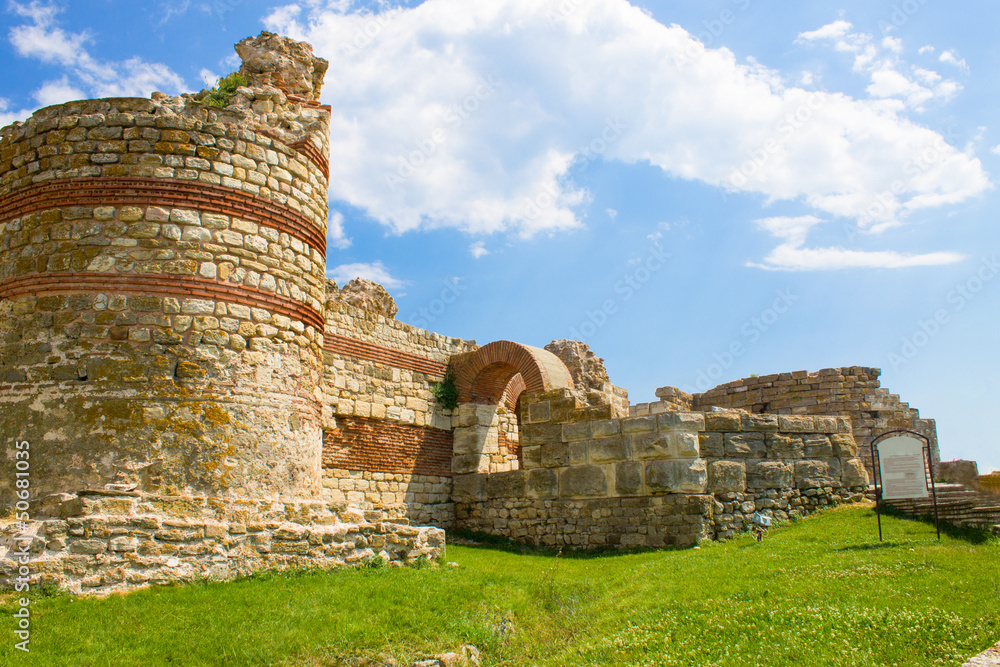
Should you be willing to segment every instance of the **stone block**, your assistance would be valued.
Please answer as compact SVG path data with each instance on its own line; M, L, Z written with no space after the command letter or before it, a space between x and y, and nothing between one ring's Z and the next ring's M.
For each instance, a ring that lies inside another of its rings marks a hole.
M540 402L529 404L528 409L528 422L533 423L546 422L550 420L550 403L547 401L540 401Z
M643 460L669 458L673 455L671 445L671 435L665 434L651 433L631 436L632 442L632 452L635 459Z
M826 460L804 460L795 462L795 486L800 489L818 488L828 486L840 486L841 468L839 459L830 459Z
M591 422L592 437L597 438L609 437L617 435L621 432L621 422L617 419L610 419Z
M720 432L714 433L699 433L699 447L701 455L705 457L716 458L721 458L725 456L724 438L724 434Z
M722 460L708 463L708 490L712 493L743 493L746 489L746 469L744 461L736 461Z
M633 417L621 420L621 429L623 434L632 434L651 433L656 430L656 417L651 416L645 417Z
M779 430L778 414L741 414L741 429L747 431L766 432Z
M615 493L620 496L635 496L642 495L643 487L643 481L642 476L644 464L637 461L631 461L627 462L619 463L615 466Z
M815 431L815 425L812 416L784 415L778 415L779 431L787 433L810 433Z
M781 489L792 488L795 478L795 463L789 462L752 460L747 462L746 471L746 486L748 491L771 489Z
M705 430L705 418L704 413L678 411L661 413L656 416L658 428L661 433L667 431L701 431Z
M590 462L594 464L624 461L630 458L631 451L629 439L626 435L609 438L599 438L589 441Z
M574 466L590 464L589 455L589 441L584 441L568 442L569 454L569 465Z
M470 474L480 472L487 472L481 469L483 466L482 456L479 454L457 454L452 457L452 472L457 475Z
M537 499L552 499L558 496L558 476L555 470L544 468L540 468L531 470L527 472L527 479L526 490L528 498Z
M559 476L560 497L598 497L607 495L608 487L605 470L598 466L581 466L562 470Z
M700 444L699 433L691 431L674 432L667 437L671 440L672 450L674 455L680 458L698 458L700 455Z
M816 459L828 458L833 456L833 451L829 437L821 434L807 435L803 437L804 450L805 458Z
M734 410L726 410L719 412L705 412L705 431L731 432L737 432L742 428L741 424L740 413Z
M452 497L455 502L478 502L485 501L487 497L485 481L487 475L471 474L460 474L453 477Z
M488 498L521 499L525 497L526 493L526 473L517 469L516 471L493 473L486 476L485 486Z
M522 467L526 469L531 468L537 468L541 466L541 446L522 446L521 450L522 456Z
M844 487L867 487L869 483L869 476L865 467L861 459L855 458L842 458L841 461L842 468L841 483Z
M591 427L590 422L578 422L574 423L562 424L562 440L567 442L585 440L591 438Z
M558 442L541 445L541 465L548 468L559 467L563 467L569 465L569 449L567 443Z
M646 462L645 474L647 487L651 493L705 493L708 479L705 459L693 460L663 460Z
M765 434L761 432L748 432L744 433L724 433L725 453L726 458L745 458L760 459L766 457Z
M765 434L766 453L767 457L774 459L800 459L804 457L804 447L802 437L799 435L770 432Z
M858 448L853 435L840 433L836 433L830 436L830 441L834 457L849 458L857 456L858 452Z
M815 432L820 433L839 433L839 428L837 416L815 416L813 417L815 428Z

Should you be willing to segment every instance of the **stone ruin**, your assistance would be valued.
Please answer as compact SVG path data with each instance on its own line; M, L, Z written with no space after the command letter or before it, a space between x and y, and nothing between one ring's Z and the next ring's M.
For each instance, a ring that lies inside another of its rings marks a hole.
M250 85L238 89L224 109L204 104L205 94L77 101L41 109L25 122L0 129L0 430L6 437L0 499L6 514L0 581L10 587L20 577L16 554L29 553L29 580L77 592L103 593L161 582L230 578L265 568L346 566L381 558L397 565L442 555L446 529L473 529L539 544L581 547L684 546L744 531L754 511L784 518L862 497L868 485L863 448L876 428L907 425L933 435L934 424L878 386L879 369L855 367L747 379L692 396L668 387L657 391L657 403L632 405L585 343L561 340L540 348L504 340L481 345L395 321L396 305L382 286L359 279L340 288L326 277L330 109L317 101L327 65L305 45L266 32L237 44ZM441 405L434 393L453 380L456 406Z

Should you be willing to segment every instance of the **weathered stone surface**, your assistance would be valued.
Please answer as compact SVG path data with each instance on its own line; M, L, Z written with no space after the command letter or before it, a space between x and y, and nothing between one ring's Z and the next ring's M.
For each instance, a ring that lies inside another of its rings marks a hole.
M867 487L869 483L869 476L862 461L856 458L847 458L841 459L842 467L842 472L841 483L846 487Z
M757 459L766 457L766 450L764 433L756 432L749 432L745 433L727 433L724 435L725 449L725 456L729 458L752 458Z
M621 496L630 496L641 495L643 488L643 463L636 461L618 463L615 467L615 492Z
M559 484L561 497L600 496L606 495L608 491L607 479L603 468L598 466L582 466L561 470Z
M595 464L624 461L630 458L631 454L630 440L628 436L617 436L619 437L593 439L588 442L590 462Z
M840 486L841 468L839 459L829 459L825 460L804 460L795 462L795 487L804 489L817 488L836 485Z
M452 496L456 502L472 502L485 500L487 496L485 482L485 475L473 474L465 474L461 475L456 475L453 479L453 485Z
M748 490L792 488L795 479L795 464L791 462L771 461L756 461L747 461L746 472L746 484Z
M816 434L803 436L804 454L805 458L819 459L822 458L829 458L834 455L829 436Z
M528 471L527 486L527 498L548 499L557 497L559 491L558 482L558 476L555 470L544 468L541 468Z
M857 456L858 452L858 447L852 434L832 434L830 439L833 455L842 458L848 458Z
M488 497L493 498L518 498L525 497L526 493L526 473L522 471L518 471L499 472L486 475L486 492Z
M710 458L721 458L725 456L724 434L720 433L701 433L699 436L699 447L701 455Z
M352 280L338 291L331 290L327 293L329 298L347 303L367 312L383 315L387 319L394 319L398 309L393 299L382 285L360 277Z
M694 460L679 460L651 461L646 464L645 474L647 487L651 493L705 493L708 479L705 459Z
M318 100L324 77L329 66L327 61L314 55L311 45L264 31L259 36L242 40L234 47L244 63L240 71L248 76L254 86L270 86L314 100Z
M566 443L556 442L541 445L541 463L543 467L553 468L569 465L569 448Z
M724 461L714 461L708 464L708 490L715 494L734 492L740 493L746 490L746 467L743 461Z
M798 459L803 458L805 452L802 436L796 434L776 433L767 433L765 438L766 450L768 457L778 459Z

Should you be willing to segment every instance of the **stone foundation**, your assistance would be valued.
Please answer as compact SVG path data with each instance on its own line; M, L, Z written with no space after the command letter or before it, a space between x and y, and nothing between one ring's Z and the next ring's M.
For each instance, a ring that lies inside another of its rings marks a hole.
M390 565L410 564L421 558L437 559L444 553L445 531L431 527L415 527L388 516L387 511L355 509L344 503L297 501L239 501L209 497L159 496L131 492L85 491L46 508L57 517L4 526L0 565L0 588L15 588L19 574L18 556L22 544L28 544L27 580L32 585L52 585L73 594L103 594L126 591L149 585L202 580L229 580L260 571L293 568L329 568L360 565L380 558Z

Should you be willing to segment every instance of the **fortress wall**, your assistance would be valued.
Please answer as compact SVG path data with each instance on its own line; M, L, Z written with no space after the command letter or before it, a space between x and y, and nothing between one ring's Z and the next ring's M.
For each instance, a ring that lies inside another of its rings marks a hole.
M929 438L934 462L940 460L934 419L921 419L918 411L879 385L880 368L844 367L820 370L812 373L800 371L747 378L727 383L691 397L692 410L707 410L714 407L743 409L755 413L822 415L846 415L850 417L854 436L867 467L871 471L870 441L876 435L888 430L903 428L913 430Z
M32 488L39 495L118 483L150 490L247 496L312 495L320 491L320 404L325 286L327 111L309 102L297 103L275 89L261 92L260 115L211 108L187 98L113 99L74 102L40 110L29 121L0 130L0 425L0 431L32 443ZM263 121L294 118L309 149L295 150L271 133ZM9 502L11 475L0 480L0 501Z
M475 350L475 342L446 337L397 321L373 310L364 310L332 298L327 303L324 360L324 389L327 396L329 419L324 435L323 460L323 483L325 497L384 508L415 523L450 526L455 516L451 500L452 410L442 408L431 391L432 383L443 381L451 355Z
M594 409L582 409L567 391L522 396L523 469L503 473L460 475L454 478L457 526L535 543L584 547L690 545L704 539L727 536L746 529L752 513L759 511L782 520L820 507L862 499L868 479L846 418L747 414L734 411L710 413L674 411L643 417L594 419Z

